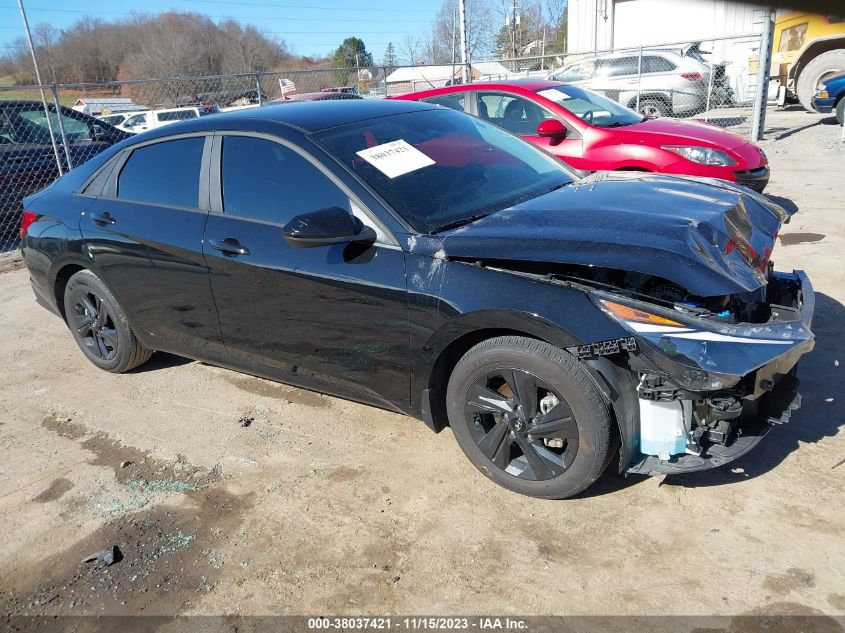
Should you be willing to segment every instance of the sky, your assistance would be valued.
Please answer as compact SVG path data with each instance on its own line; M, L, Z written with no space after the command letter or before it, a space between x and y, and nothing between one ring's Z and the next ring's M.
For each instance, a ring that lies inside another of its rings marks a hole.
M43 21L56 28L66 28L85 15L108 20L129 17L133 12L154 14L174 10L206 14L216 21L231 17L243 23L252 23L279 39L284 39L293 53L299 55L326 54L334 50L345 37L355 35L362 39L376 60L381 60L388 41L399 47L406 34L420 36L428 30L443 0L366 0L358 1L328 0L156 0L111 0L107 1L81 0L72 3L67 0L23 0L31 28ZM16 0L0 0L0 46L8 47L11 41L25 34Z

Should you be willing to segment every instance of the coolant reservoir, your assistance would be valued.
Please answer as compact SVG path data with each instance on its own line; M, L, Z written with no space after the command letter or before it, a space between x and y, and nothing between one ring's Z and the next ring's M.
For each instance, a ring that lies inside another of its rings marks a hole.
M687 434L691 427L692 417L692 403L688 401L677 400L671 401L656 401L639 399L640 419L640 451L644 454L657 456L662 460L667 460L673 455L684 453L687 445Z

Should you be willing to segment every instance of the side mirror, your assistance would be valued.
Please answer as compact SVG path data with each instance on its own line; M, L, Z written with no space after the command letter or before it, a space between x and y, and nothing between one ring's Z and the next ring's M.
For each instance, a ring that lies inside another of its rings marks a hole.
M103 127L95 123L92 127L93 128L92 132L93 140L98 141L109 140L109 135L105 131Z
M567 130L563 123L557 119L546 119L540 123L537 129L537 135L541 137L548 137L560 139L566 138Z
M285 225L282 230L284 238L293 246L298 248L323 246L353 241L361 233L364 226L362 222L348 211L338 207L330 207L298 215Z

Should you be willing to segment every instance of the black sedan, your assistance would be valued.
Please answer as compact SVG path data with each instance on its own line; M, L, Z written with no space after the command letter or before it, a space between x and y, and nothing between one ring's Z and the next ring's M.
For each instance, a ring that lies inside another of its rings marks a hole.
M4 242L17 232L23 198L40 189L59 176L59 162L64 172L69 169L68 158L72 167L78 166L112 145L131 135L93 117L62 106L58 112L54 104L48 104L49 125L42 102L29 100L0 100L0 242ZM63 128L67 144L63 146L61 134ZM57 144L54 148L51 136L51 129Z
M588 488L612 462L619 472L672 473L713 468L745 453L798 406L796 361L812 348L813 291L803 272L775 273L769 260L776 234L789 215L764 197L732 184L645 174L597 174L581 180L552 157L495 126L446 108L411 102L354 100L266 107L180 123L122 142L25 201L23 252L37 299L64 319L86 358L105 371L122 372L136 368L159 349L419 417L436 432L449 425L465 454L485 475L511 490L538 497L563 498Z

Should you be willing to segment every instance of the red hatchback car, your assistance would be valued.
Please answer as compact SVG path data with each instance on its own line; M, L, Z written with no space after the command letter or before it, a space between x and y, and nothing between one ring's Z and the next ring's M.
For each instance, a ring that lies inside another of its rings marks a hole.
M519 80L453 86L412 93L392 98L439 104L483 118L542 147L579 170L634 170L717 178L740 183L761 193L769 181L768 161L762 150L746 139L706 122L663 118L648 119L606 97L586 89L568 84L545 80Z

